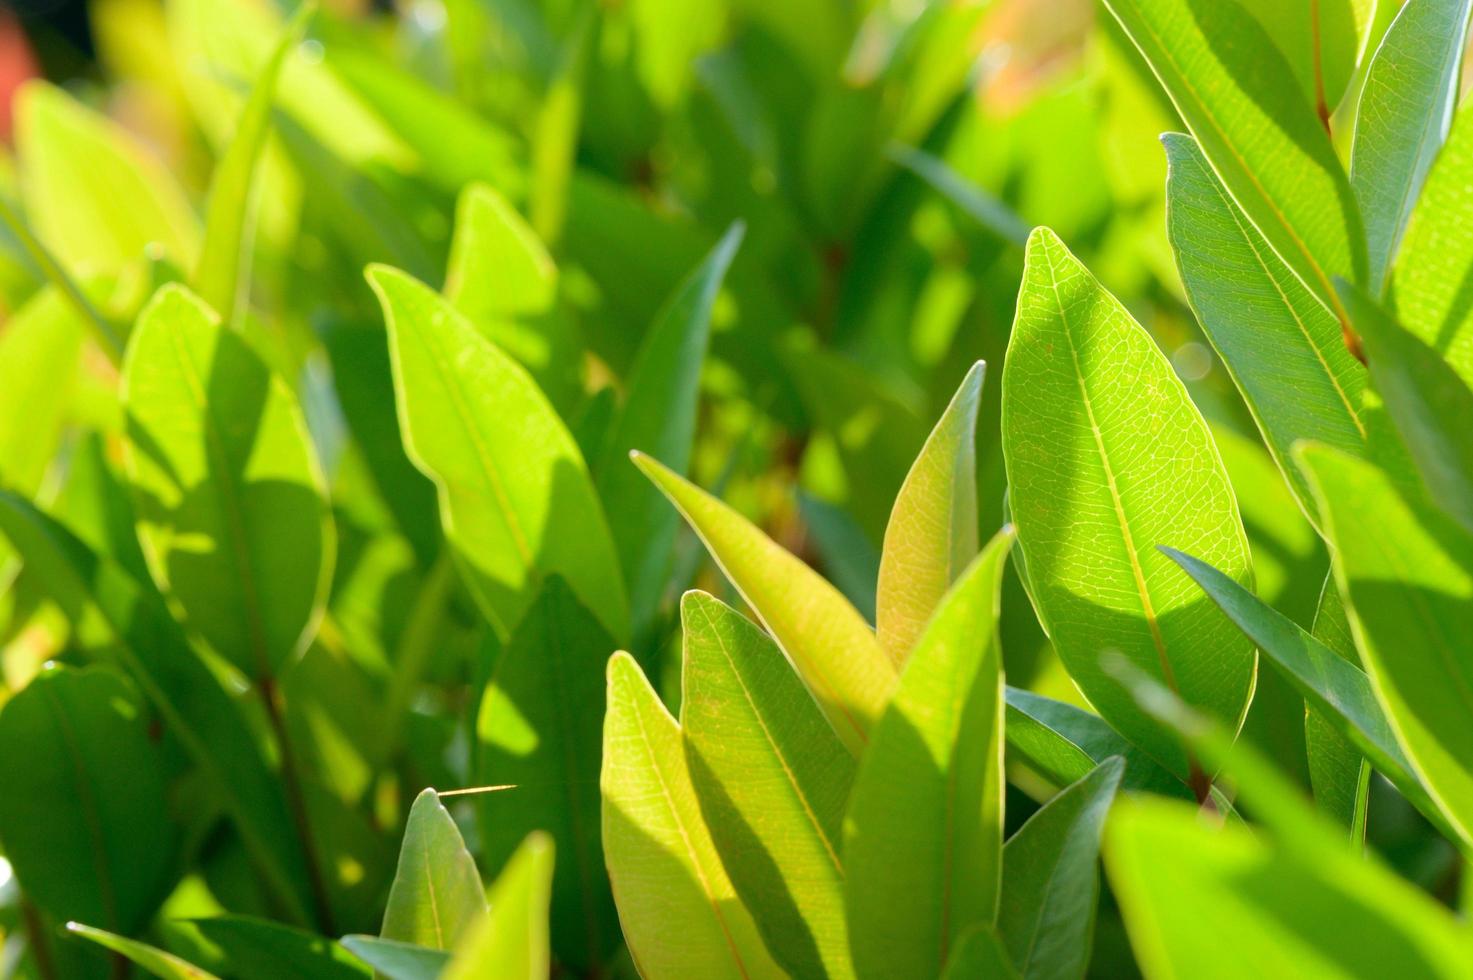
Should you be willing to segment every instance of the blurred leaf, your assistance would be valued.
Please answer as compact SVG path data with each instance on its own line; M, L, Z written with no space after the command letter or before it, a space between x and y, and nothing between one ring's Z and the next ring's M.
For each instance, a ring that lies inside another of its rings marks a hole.
M1473 533L1473 441L1452 420L1473 418L1473 391L1436 351L1395 322L1360 290L1347 286L1342 291L1344 302L1363 341L1373 382L1432 500Z
M82 918L106 924L111 930L134 935L148 922L174 883L176 855L175 827L166 817L164 760L158 743L148 735L149 720L135 690L108 666L77 670L58 666L44 670L5 704L0 719L0 840L25 894L58 919Z
M485 784L515 786L504 792L486 794L480 801L481 856L489 868L500 868L532 830L546 831L562 856L553 877L552 939L559 961L578 969L594 969L616 945L615 911L606 878L599 829L599 757L605 702L603 667L617 644L558 575L551 575L493 664L476 723L478 779Z
M232 820L269 890L295 920L306 922L308 888L300 841L294 834L280 784L265 763L253 732L220 680L198 658L155 594L130 578L117 563L96 554L26 500L0 490L0 529L26 562L27 571L46 583L49 593L80 631L100 630L111 655L116 656L159 713L168 730L181 743Z
M467 186L458 199L455 236L447 273L445 295L468 318L485 321L546 312L556 300L557 268L542 241L502 194L486 184L474 183Z
M75 922L67 922L66 927L67 932L93 942L122 956L152 973L163 980L220 980L212 974L178 957L149 945L113 933Z
M996 925L1015 967L1024 978L1067 978L1084 976L1089 959L1099 887L1098 860L1101 833L1124 771L1124 760L1113 756L1049 801L1010 838L1003 850L1002 896Z
M484 184L470 184L460 196L444 293L449 300L495 343L526 367L555 407L570 406L582 399L582 340L570 316L556 305L558 272L542 241L505 198Z
M1017 980L1020 976L1008 957L1006 949L994 929L988 925L980 925L961 935L941 976L945 980L968 980L985 977L989 980Z
M1401 497L1385 473L1326 448L1310 445L1298 453L1317 491L1330 540L1336 581L1346 603L1352 628L1374 690L1403 747L1430 794L1465 841L1473 834L1473 731L1464 723L1473 701L1473 677L1460 643L1473 627L1473 536L1429 505Z
M914 463L896 499L885 534L876 599L878 641L898 668L902 667L955 578L971 563L978 550L976 474L976 418L986 365L979 362L971 368Z
M733 585L766 625L842 741L858 757L894 683L894 673L867 624L854 608L826 581L726 505L648 457L636 453L635 463L684 515Z
M229 148L216 164L206 207L204 238L194 276L194 285L204 302L220 312L226 323L234 325L249 287L249 268L254 230L250 226L257 166L266 145L279 73L289 53L299 43L317 7L311 0L300 5L262 70L242 112Z
M533 600L539 580L548 573L560 573L616 639L628 634L628 612L613 542L582 457L563 423L526 373L426 286L397 270L374 266L367 275L381 301L388 329L401 427L409 457L439 488L441 519L471 589L488 618L506 635Z
M780 977L785 975L771 960L749 912L737 896L701 814L682 745L680 727L661 703L632 656L619 652L608 663L608 708L605 718L601 776L603 842L611 883L618 897L620 922L633 959L649 977Z
M1237 728L1252 692L1256 654L1153 547L1169 541L1194 548L1241 580L1251 580L1250 559L1235 500L1206 425L1152 339L1049 231L1039 229L1030 240L1028 262L1004 371L1002 431L1012 510L1033 599L1041 621L1078 686L1111 725L1179 777L1190 777L1199 796L1208 790L1203 774L1193 771L1178 740L1150 718L1100 668L1099 651L1112 648L1202 709Z
M1344 346L1338 321L1280 260L1227 193L1191 137L1168 133L1163 139L1169 163L1167 219L1171 242L1189 299L1205 333L1221 357L1250 410L1268 448L1307 515L1316 516L1304 477L1289 461L1289 450L1298 439L1315 439L1356 455L1367 455L1366 425L1361 417L1366 372Z
M1326 863L1324 854L1302 855L1289 845L1275 846L1237 825L1210 826L1189 804L1139 796L1121 801L1107 826L1104 851L1111 882L1146 976L1230 977L1287 974L1299 977L1456 977L1464 972L1469 950L1466 935L1453 920L1393 874L1344 852L1339 859Z
M481 180L514 198L521 198L525 185L520 149L509 135L463 105L388 62L365 51L334 44L326 60L327 67L381 117L388 130L415 150L425 175L447 194L459 193L466 184Z
M881 557L878 549L848 512L841 508L799 491L798 504L804 527L821 559L824 573L869 623L874 621L877 602L876 587Z
M921 976L941 972L961 933L975 925L991 923L997 914L1002 865L1003 799L1001 654L996 633L1002 573L1013 538L1010 529L999 533L947 591L911 653L891 702L876 727L858 770L844 822L846 910L856 974L869 977ZM896 895L910 896L898 905Z
M647 334L627 383L627 396L612 422L596 472L601 497L605 501L629 593L636 638L648 630L666 588L679 518L627 458L631 451L642 451L680 474L689 470L696 429L700 377L706 351L712 311L719 290L744 235L744 225L734 225L701 264L678 287Z
M364 968L336 943L314 934L286 927L272 921L233 915L194 920L192 924L205 940L220 950L224 957L222 967L234 980L267 980L295 976L318 978L322 980L351 980L369 977L372 972Z
M554 851L551 839L539 832L533 832L513 855L491 887L488 896L491 914L465 941L441 976L442 980L544 980L549 976L550 962L548 931L548 911L554 867Z
M135 497L141 542L154 578L183 611L187 622L240 671L257 681L279 674L309 643L322 613L335 553L335 531L325 500L324 482L303 417L291 391L239 336L224 329L213 311L182 287L168 286L159 292L139 317L125 360L123 401L128 415L127 472Z
M1390 26L1371 61L1359 101L1349 174L1360 208L1369 245L1370 273L1366 285L1372 295L1381 295L1388 270L1426 176L1450 128L1457 95L1470 10L1469 0L1408 0Z
M1233 0L1106 0L1106 4L1154 71L1224 186L1278 255L1321 302L1338 313L1340 305L1332 286L1336 276L1360 283L1367 278L1367 260L1362 228L1351 187L1327 134L1295 80L1293 72L1261 25Z
M1473 196L1466 191L1473 178L1473 111L1460 111L1446 143L1433 164L1413 210L1396 259L1390 294L1397 321L1446 358L1468 385L1473 386Z
M47 82L31 81L15 97L15 137L27 214L37 234L70 274L116 272L129 265L141 264L148 246L155 244L172 260L187 267L194 262L201 242L198 221L170 171L123 129Z
M691 778L713 840L739 896L753 915L775 959L793 975L853 976L844 907L845 870L839 858L845 806L855 774L855 763L774 642L741 614L702 592L689 592L681 601L685 653L681 723Z
M437 980L450 961L450 955L446 952L369 936L351 935L343 938L342 945L355 956L372 967L376 973L391 980Z
M453 950L461 938L486 918L485 890L474 860L466 848L457 826L433 789L424 789L414 800L404 833L397 869L389 892L381 932L384 939L445 951Z
M954 205L980 226L996 235L999 239L1021 246L1026 244L1030 229L1028 225L1001 201L993 197L981 188L967 181L940 159L922 151L900 146L890 152L897 163L919 176L945 199Z
M59 446L81 362L85 325L56 287L45 287L6 319L0 335L0 483L31 497L39 491Z

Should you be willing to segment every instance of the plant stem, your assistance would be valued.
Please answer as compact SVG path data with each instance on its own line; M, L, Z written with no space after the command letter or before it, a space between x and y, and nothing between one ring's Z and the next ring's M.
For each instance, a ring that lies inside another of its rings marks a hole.
M0 200L0 219L17 238L43 276L59 289L92 328L99 344L114 367L121 364L123 353L123 341L114 327L96 308L40 241L5 201Z
M57 980L58 976L49 945L46 942L46 931L36 908L27 896L22 895L20 899L20 908L28 940L39 976L44 980Z
M318 929L327 935L335 935L328 892L320 858L311 830L300 773L290 737L278 701L278 689L273 676L265 675L257 683L272 731L277 741L288 807L297 833L302 845Z

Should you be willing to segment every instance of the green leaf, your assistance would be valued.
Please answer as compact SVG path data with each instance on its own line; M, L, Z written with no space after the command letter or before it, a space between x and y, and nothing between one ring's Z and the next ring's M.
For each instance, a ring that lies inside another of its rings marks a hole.
M1355 287L1346 286L1341 293L1364 344L1372 381L1431 498L1466 529L1473 533L1473 443L1453 420L1473 418L1473 391L1436 351L1388 317L1380 307Z
M162 163L121 127L78 102L74 97L46 82L32 80L15 97L15 139L27 213L33 229L69 274L115 272L144 260L146 249L152 244L177 263L189 268L195 260L200 236L198 221L178 184Z
M131 934L145 926L174 883L176 849L175 828L166 818L165 761L157 742L149 738L149 719L135 690L109 666L77 670L60 666L44 670L5 704L0 717L0 842L27 897L58 919L84 918L105 924L111 930Z
M63 527L16 494L0 490L0 529L50 595L82 634L98 631L98 643L124 666L188 754L234 824L270 892L295 920L306 923L309 893L300 841L293 831L280 784L265 762L255 735L219 678L199 659L153 592L139 585L116 563L91 551Z
M1447 142L1434 162L1415 206L1398 253L1389 295L1398 321L1443 355L1469 386L1473 386L1473 306L1467 287L1473 272L1473 196L1466 191L1473 178L1473 111L1459 111Z
M338 944L318 935L287 927L269 920L236 915L226 915L192 921L192 925L205 940L222 953L221 968L237 980L271 980L292 976L312 977L317 980L362 980L372 974Z
M553 405L562 410L581 403L583 342L578 325L558 303L558 270L544 243L504 197L484 184L469 184L458 199L454 233L444 294L489 339L526 367Z
M1013 513L1032 597L1042 622L1076 684L1111 725L1178 776L1197 779L1178 740L1147 715L1100 669L1100 651L1114 649L1190 702L1237 729L1252 693L1255 651L1154 548L1163 542L1202 553L1238 580L1250 580L1249 552L1232 490L1207 427L1169 364L1148 335L1050 232L1039 228L1030 240L1024 279L1004 370L1001 432Z
M1305 513L1316 516L1304 476L1290 463L1290 449L1298 439L1315 439L1356 455L1366 456L1366 423L1361 419L1366 372L1345 347L1338 321L1276 255L1214 175L1195 140L1179 133L1162 136L1168 160L1167 228L1181 278L1198 321L1241 392L1269 450Z
M56 287L46 287L8 316L0 336L0 483L31 497L39 491L59 446L81 363L86 326Z
M894 672L866 622L846 599L825 580L723 503L644 455L634 454L635 463L676 506L699 535L723 572L761 619L793 665L843 743L856 756L863 750L870 728L883 709L894 682Z
M216 976L170 953L114 933L75 922L68 922L65 927L68 933L91 941L122 956L163 980L220 980Z
M1366 675L1346 658L1325 647L1318 640L1211 565L1170 548L1162 548L1163 553L1178 563L1260 650L1328 724L1357 747L1408 799L1439 823L1439 813L1407 760Z
M1332 311L1340 312L1332 281L1338 276L1357 283L1366 280L1367 258L1362 227L1350 183L1314 110L1302 96L1293 72L1261 25L1234 0L1105 0L1109 8L1152 69L1229 193L1287 266Z
M1168 772L1141 750L1124 739L1099 716L1076 706L1008 685L1004 692L1006 708L1004 729L1009 757L1016 758L1061 789L1083 778L1114 755L1123 758L1126 766L1122 784L1125 789L1188 797L1192 795L1184 781Z
M695 436L699 382L707 347L712 312L719 290L745 234L744 224L734 224L703 261L679 286L649 330L627 382L628 395L612 423L597 472L599 491L606 504L629 593L636 637L647 631L667 584L678 517L661 499L661 495L626 459L634 449L647 453L679 474L688 471Z
M1323 447L1309 445L1298 453L1319 497L1330 541L1335 575L1374 691L1410 761L1430 794L1465 841L1473 830L1473 731L1465 722L1473 705L1473 664L1465 654L1465 639L1473 629L1473 536L1429 504L1402 498L1384 472Z
M298 7L261 71L237 123L236 132L213 172L205 214L204 238L194 276L194 286L206 304L220 311L227 323L234 324L248 288L253 234L249 219L256 205L253 195L257 166L266 145L279 74L287 57L301 39L317 7L311 0Z
M425 789L417 796L411 808L400 849L398 865L388 896L380 936L387 939L445 951L454 949L459 940L487 916L484 888L474 860L467 850L458 828L434 789Z
M1275 0L1242 0L1243 7L1255 16L1292 68L1306 99L1314 103L1322 87L1327 109L1334 109L1349 85L1360 54L1376 0L1318 0L1314 3L1280 3Z
M440 980L547 980L551 964L548 929L548 911L554 872L554 844L547 835L534 831L514 854L492 886L488 895L491 913L455 954Z
M896 499L885 534L876 597L878 642L899 669L904 663L952 582L978 553L975 437L977 414L986 365L980 361L971 368L916 459Z
M785 976L769 955L750 913L738 898L700 812L677 725L631 656L621 652L610 658L601 774L603 842L609 875L619 906L620 923L632 957L644 975L653 978L701 977L728 978Z
M1008 958L1003 943L991 926L981 924L963 934L958 941L942 975L942 980L974 980L981 977L990 980L1015 980L1020 976Z
M336 44L328 48L325 62L332 75L346 83L381 119L391 133L414 149L422 174L447 194L459 193L466 184L481 180L520 200L527 184L521 161L522 155L512 137L482 116L421 79L363 47Z
M844 911L844 869L840 860L844 812L856 764L774 642L744 616L702 592L688 592L681 605L685 652L681 722L690 772L703 815L739 897L752 912L774 958L792 975L852 977Z
M242 672L254 680L274 676L306 647L322 614L333 563L335 535L322 476L301 410L289 388L238 335L224 329L213 312L184 288L172 284L161 289L139 317L125 356L122 399L127 413L126 467L137 510L140 541L155 581L179 605L188 624Z
M1345 851L1332 861L1322 852L1307 857L1292 846L1274 846L1245 827L1208 825L1190 803L1135 796L1119 802L1107 826L1104 849L1107 871L1145 976L1239 977L1243 976L1348 977L1457 977L1465 973L1470 950L1465 934L1446 912L1394 875Z
M1024 978L1060 978L1083 977L1088 965L1099 886L1097 865L1102 829L1124 772L1124 760L1114 756L1049 801L1008 840L1003 851L1002 897L997 924L1013 965Z
M527 373L430 289L398 270L376 265L367 275L382 304L387 325L401 428L410 458L438 486L442 522L480 607L503 635L508 634L533 600L542 577L554 571L565 576L575 592L617 639L628 634L628 612L613 542L582 457L563 423Z
M445 297L469 318L482 321L544 313L556 302L558 270L544 243L505 197L490 186L475 182L464 189L457 202L455 230L444 289Z
M437 980L450 962L450 955L446 952L375 937L360 935L348 935L341 940L342 946L373 968L376 973L390 980Z
M1340 726L1311 705L1306 698L1305 740L1310 777L1315 803L1349 829L1353 841L1364 842L1372 765L1351 740L1341 733ZM1350 663L1359 662L1343 601L1330 572L1324 583L1310 634L1328 649Z
M582 970L601 964L617 942L615 911L605 874L600 832L600 801L597 789L600 767L601 726L605 710L604 664L617 645L587 608L582 606L561 577L553 575L493 663L476 724L479 778L484 784L516 786L512 790L484 795L480 802L481 857L491 869L502 866L532 830L547 830L562 857L554 876L552 903L552 940L560 961Z
M1450 129L1458 92L1470 10L1469 0L1407 0L1387 31L1368 68L1359 103L1351 155L1350 178L1364 222L1370 261L1367 287L1373 296L1381 294L1389 267L1428 171Z
M939 975L960 935L974 925L991 923L997 912L1002 866L1002 673L997 621L1002 574L1013 537L1006 529L994 538L947 593L912 651L891 702L876 726L857 773L845 817L843 851L847 919L855 971L861 978Z
M896 162L921 178L946 200L954 205L980 226L990 231L1000 239L1021 246L1026 244L1030 229L1007 205L988 194L981 188L969 182L940 159L926 152L906 147L897 147L890 152Z

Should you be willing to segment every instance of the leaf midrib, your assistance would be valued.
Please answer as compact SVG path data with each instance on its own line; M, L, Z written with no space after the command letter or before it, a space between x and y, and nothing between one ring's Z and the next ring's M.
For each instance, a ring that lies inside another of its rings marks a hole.
M1195 103L1200 112L1233 160L1252 184L1262 200L1314 273L1321 287L1334 304L1336 317L1343 323L1349 319L1340 308L1333 286L1318 262L1280 208L1259 181L1257 175L1237 149L1174 56L1170 48L1152 27L1147 17L1138 14L1136 19L1142 30L1146 33Z
M700 887L709 904L738 970L743 978L749 977L739 949L726 921L679 810L670 791L666 777L644 722L643 715L637 704L632 712L645 749L650 771L654 773L669 812L685 847Z
M460 424L472 446L472 455L485 483L489 488L519 557L528 571L534 567L533 555L528 539L512 506L504 484L487 445L459 386L458 379L450 371L448 354L442 346L438 328L412 330L421 338L429 354L429 358Z
M1070 352L1072 364L1093 439L1105 474L1113 508L1141 604L1158 657L1164 680L1174 694L1180 693L1153 605L1115 476L1094 411L1079 359L1066 306L1059 289L1058 275L1054 262L1053 249L1045 250L1048 266L1050 284L1063 327L1063 334Z
M1256 230L1244 226L1243 218L1237 205L1230 197L1210 170L1208 184L1223 203L1227 212L1232 219L1261 269L1288 311L1297 328L1316 358L1353 424L1364 441L1367 437L1367 431L1359 413L1331 368L1322 349L1315 341L1298 310L1282 287L1255 241Z
M821 843L840 881L845 877L842 864L785 755L771 732L748 687L745 677L737 666L718 626L708 609L700 607L699 611L706 620L708 629L715 639L717 648L721 651L742 694L768 745L782 769L785 779L802 807L804 813Z

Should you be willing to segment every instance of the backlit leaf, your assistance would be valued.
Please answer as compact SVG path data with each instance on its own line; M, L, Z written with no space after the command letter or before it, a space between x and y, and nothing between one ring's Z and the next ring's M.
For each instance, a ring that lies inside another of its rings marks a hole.
M401 845L398 866L388 897L381 933L381 938L447 951L486 918L486 901L480 875L455 823L434 790L426 788L414 799Z
M1247 546L1233 493L1205 423L1152 339L1049 231L1041 229L1029 240L1028 261L1004 371L1002 430L1012 509L1032 597L1045 628L1074 680L1107 721L1177 776L1197 778L1176 738L1143 713L1101 668L1100 654L1112 649L1210 714L1236 728L1250 698L1255 670L1254 650L1154 547L1162 542L1212 555L1210 561L1245 582L1251 576Z
M986 547L946 594L912 651L890 704L876 726L858 771L845 818L843 852L846 875L846 906L856 975L875 978L940 974L961 934L975 925L991 923L997 913L1002 866L1002 675L997 619L1002 574L1012 541L1011 531L1003 531ZM895 895L911 896L897 905Z
M771 632L845 745L857 756L865 745L870 727L878 717L894 683L894 672L868 625L850 603L826 581L726 505L643 454L635 455L635 462L685 516L733 584Z
M223 328L215 314L185 288L167 285L142 312L130 341L124 368L123 400L127 414L127 469L138 515L140 540L154 578L181 607L190 626L247 676L258 679L275 675L306 647L321 615L333 562L335 535L325 499L324 482L302 413L290 389L238 335Z
M545 574L560 573L616 639L628 632L628 612L612 539L581 454L566 428L528 374L429 288L393 268L373 267L367 277L384 305L401 427L411 461L438 485L442 521L472 590L485 613L503 634L508 633L531 603Z
M970 370L927 441L900 490L885 533L876 598L878 640L896 667L902 666L946 592L977 552L976 419L986 365L979 362Z
M775 643L741 614L702 592L689 592L682 600L685 654L681 724L691 778L713 840L737 892L753 915L773 957L792 975L853 976L843 908L845 876L841 858L844 811L856 765Z
M735 891L708 832L692 784L677 723L662 704L632 657L621 652L610 659L601 775L603 843L624 935L634 959L645 975L652 978L703 977L779 977L785 975L772 961L750 915Z

